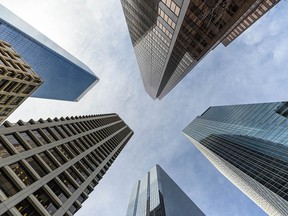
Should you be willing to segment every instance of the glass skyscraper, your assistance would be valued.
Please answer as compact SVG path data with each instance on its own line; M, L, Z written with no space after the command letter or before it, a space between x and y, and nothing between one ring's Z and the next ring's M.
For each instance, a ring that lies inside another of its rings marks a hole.
M31 96L34 97L72 101L77 101L89 91L99 80L91 70L84 64L38 31L4 7L5 6L0 5L0 39L11 44L14 49L19 53L38 74L44 82Z
M189 124L183 131L189 139L207 158L221 173L233 183L267 213L270 215L288 215L288 121L287 117L288 109L287 102L279 102L275 103L268 103L237 105L221 106L211 107Z
M185 193L181 189L167 174L159 165L155 165L142 179L135 184L132 190L131 196L126 216L189 216L203 216L205 215Z
M145 90L153 99L161 99L167 95L207 54L219 44L222 43L226 46L254 23L281 0L234 0L226 1L202 0L121 0L124 13L139 67Z
M133 134L133 132L125 122L116 114L111 114L91 115L49 119L45 120L41 119L37 122L32 119L26 123L20 120L15 124L11 124L6 120L0 129L0 216L17 216L21 215L26 216L48 216L52 215L59 216L71 216L81 208L83 203L94 189L125 146Z

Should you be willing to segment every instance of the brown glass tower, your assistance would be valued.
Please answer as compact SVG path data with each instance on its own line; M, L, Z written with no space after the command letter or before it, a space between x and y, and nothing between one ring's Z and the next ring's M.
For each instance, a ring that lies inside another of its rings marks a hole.
M27 124L20 120L14 125L6 121L0 130L0 215L4 216L13 215L49 215L72 215L81 207L81 203L85 201L124 147L133 134L133 132L117 114L107 114L103 115L97 115L49 119L45 120L41 119L37 122L30 120Z
M41 79L33 70L9 44L5 42L0 40L0 123L2 122L30 96L43 82Z
M135 52L146 92L154 99L161 99L172 90L203 57L220 43L224 43L225 47L281 0L226 0L222 1L212 0L121 0L124 13Z

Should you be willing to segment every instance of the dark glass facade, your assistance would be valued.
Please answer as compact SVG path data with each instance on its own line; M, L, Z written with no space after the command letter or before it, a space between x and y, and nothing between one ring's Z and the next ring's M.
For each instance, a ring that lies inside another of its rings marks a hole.
M285 113L287 102L281 102L277 103L268 103L211 107L189 124L183 131L184 133L191 141L224 175L257 204L270 215L288 215L288 209L288 120L283 113Z
M178 215L193 216L203 216L205 215L194 203L181 189L167 174L159 165L156 165L139 181L133 187L128 208L126 216L174 216Z
M145 90L153 99L161 99L171 91L209 51L213 49L220 43L227 45L280 1L278 0L266 0L262 1L250 0L238 0L224 1L202 0L121 0L125 17L139 67Z
M32 94L33 97L73 101L77 101L89 91L99 80L87 66L70 54L46 37L0 4L0 39L1 39L11 44L20 55L25 59L44 81L43 85Z
M104 115L96 115L49 119L45 120L41 119L37 122L31 120L26 123L20 120L16 124L12 124L6 121L0 129L0 136L1 144L5 149L9 149L10 154L1 154L0 161L0 215L17 215L21 214L25 216L32 215L72 215L77 212L117 157L133 134L133 132L117 114L106 114Z

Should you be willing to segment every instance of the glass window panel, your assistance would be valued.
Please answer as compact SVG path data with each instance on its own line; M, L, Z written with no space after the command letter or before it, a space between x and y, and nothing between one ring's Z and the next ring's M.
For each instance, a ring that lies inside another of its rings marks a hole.
M58 176L59 178L65 185L72 193L76 190L76 188L72 183L63 172L62 174L61 174Z
M29 134L25 133L27 132L22 132L20 133L22 137L22 138L28 142L32 148L33 148L37 147L36 142L35 144L34 139L33 141Z
M58 132L54 127L50 127L50 130L54 133L53 135L55 138L55 135L57 140L58 140L62 137L61 136Z
M31 185L34 181L35 183L35 179L34 179L23 165L19 163L13 163L15 164L11 164L10 167L20 179L23 183L27 186Z
M15 206L20 213L24 216L38 216L40 215L27 199L25 199L19 203Z
M68 169L67 170L67 171L78 184L81 185L83 182L74 171L70 168Z
M47 144L48 143L44 138L37 130L34 130L32 131L35 136L44 144Z
M57 168L56 164L49 158L48 157L46 154L42 153L39 154L40 156L49 167L53 170Z
M78 211L78 206L77 208L75 204L74 204L70 206L72 207L69 208L69 210L72 214L76 213L77 209Z
M48 138L49 138L53 141L55 141L55 139L47 129L48 128L42 128L42 130Z
M45 170L41 164L40 166L40 164L37 160L32 157L28 158L26 160L30 165L38 174L41 177L45 176L47 174Z
M10 197L17 193L19 191L18 189L8 177L3 171L1 172L0 170L0 188L4 193L7 197Z
M61 201L63 203L67 200L67 196L62 189L56 182L55 180L51 180L51 181L47 183L49 184L47 184L55 194Z
M75 167L86 179L88 175L86 173L83 169L79 164L78 161L76 164L74 164Z
M3 143L0 139L0 156L1 158L5 158L9 156L10 156L10 154L6 148L4 143L3 145Z
M68 137L68 135L61 126L59 126L56 128L60 131L62 132L60 133L64 134L60 136L63 138Z
M22 146L18 140L13 136L15 135L9 134L7 135L6 136L6 137L12 145L16 148L18 152L22 152L25 151L24 146Z
M54 201L52 200L42 188L38 189L35 193L34 191L34 195L43 206L48 212L48 213L52 215L53 214L57 211L58 208Z
M79 154L70 146L71 144L70 145L66 143L65 145L67 149L68 148L74 155L75 156Z
M82 194L76 199L81 203L83 203L86 199L84 195Z
M72 158L69 152L68 154L68 150L67 152L62 146L59 146L58 149L65 155L68 160L72 160L70 159Z
M60 163L61 164L62 164L66 163L63 159L60 154L53 149L48 150L52 153L52 154Z

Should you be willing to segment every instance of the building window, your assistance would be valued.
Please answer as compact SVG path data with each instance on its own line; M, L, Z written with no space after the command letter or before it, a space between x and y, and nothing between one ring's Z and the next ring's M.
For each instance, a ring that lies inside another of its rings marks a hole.
M0 82L0 88L2 88L7 82L8 84L8 80L1 79Z
M24 216L38 216L40 215L36 210L30 203L27 199L25 199L19 203L15 206L20 213Z
M28 142L32 148L38 147L35 142L34 142L30 136L30 135L25 132L24 132L19 133L21 134L22 138Z
M13 92L18 93L22 90L25 85L24 83L19 83L17 87L13 90Z
M64 192L62 188L60 187L59 186L56 182L55 180L51 180L51 181L47 183L47 184L55 194L61 201L63 203L67 200L67 196Z
M80 165L78 161L75 165L74 163L75 168L86 178L88 177L88 172L87 174L81 166Z
M74 171L70 168L68 168L67 171L78 184L81 185L83 182L78 176L75 171Z
M173 0L162 0L163 3L177 16L179 16L180 11L180 7L176 4L175 3Z
M45 153L41 153L39 154L40 156L49 167L53 170L54 170L58 167L57 166L50 158L49 159Z
M4 146L2 140L0 140L0 156L1 158L5 158L9 156L10 156L10 154L7 150L4 143Z
M14 184L3 171L1 172L0 170L0 188L3 192L8 198L12 196L18 192L19 191L17 187Z
M28 158L26 160L30 165L38 174L40 177L44 177L47 173L48 174L41 164L35 159L32 157Z
M32 131L35 136L44 144L47 144L48 143L45 139L37 130L34 130Z
M17 105L21 103L24 99L24 97L16 97L11 103L11 105Z
M76 188L67 177L65 174L66 173L63 173L58 176L59 178L65 185L70 191L72 194L76 189Z
M74 214L75 213L79 210L79 208L74 202L74 205L73 203L69 209L70 213Z
M5 116L9 115L9 113L14 109L10 108L4 108L6 109L2 109L0 113L0 116Z
M10 167L15 173L23 183L27 186L31 185L34 181L35 183L35 179L34 179L23 165L19 163L15 163L11 165L10 166Z
M66 151L62 146L59 146L58 149L63 153L61 154L65 155L68 160L71 160L72 159L71 154Z
M7 87L6 85L6 88L3 90L7 92L11 92L11 91L18 83L13 81L9 83Z
M20 143L13 134L7 134L6 137L12 145L16 148L18 152L22 152L26 150L25 149L23 145L22 143L21 145L21 141Z
M65 162L66 163L63 159L61 155L53 149L48 150L52 153L52 154L57 160L62 166Z
M43 206L48 212L48 213L52 215L53 214L57 211L58 208L54 201L52 200L42 188L38 189L35 193L34 191L34 195Z
M37 86L29 85L23 92L24 94L28 94L32 93L32 92L36 87ZM25 79L26 79L26 78L25 77Z

